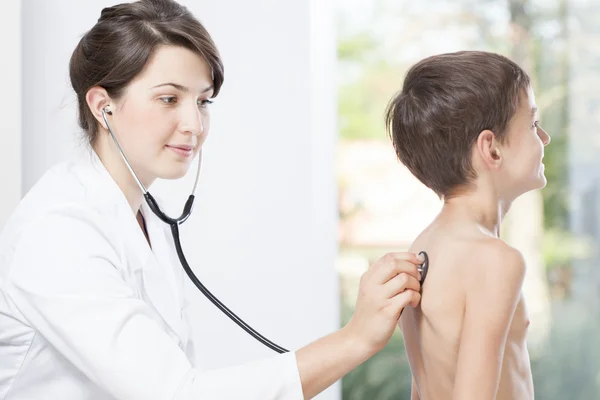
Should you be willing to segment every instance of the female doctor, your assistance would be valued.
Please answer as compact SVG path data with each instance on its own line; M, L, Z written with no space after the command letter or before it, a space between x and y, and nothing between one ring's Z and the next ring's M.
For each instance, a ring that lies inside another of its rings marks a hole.
M110 134L107 121L142 184L148 188L156 178L171 179L183 177L205 141L209 128L209 105L223 84L223 68L217 49L203 26L182 6L171 0L143 0L104 9L96 25L80 41L70 59L70 79L78 98L79 123L91 146L88 153L50 169L24 198L0 235L0 399L181 399L292 400L312 398L380 350L390 338L403 307L418 304L420 290L416 265L422 262L412 253L389 253L369 269L361 279L355 314L345 327L298 350L246 365L212 371L195 370L188 357L192 343L184 316L183 275L166 226L152 214Z

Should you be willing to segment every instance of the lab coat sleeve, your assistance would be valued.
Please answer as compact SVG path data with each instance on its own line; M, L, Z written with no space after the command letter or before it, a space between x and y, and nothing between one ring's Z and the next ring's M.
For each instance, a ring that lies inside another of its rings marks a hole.
M8 298L33 328L82 373L117 399L176 400L216 400L235 399L258 400L298 400L303 398L300 380L294 352L244 366L204 372L194 369L183 352L152 318L146 304L136 297L121 275L119 251L111 244L110 231L103 230L100 218L88 210L72 208L54 211L36 219L23 233L16 247L7 289Z

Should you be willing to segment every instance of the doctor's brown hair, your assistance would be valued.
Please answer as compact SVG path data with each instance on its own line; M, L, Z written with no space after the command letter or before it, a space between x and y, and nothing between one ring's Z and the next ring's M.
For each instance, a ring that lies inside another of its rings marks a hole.
M530 86L530 77L515 63L502 55L478 51L464 51L427 57L416 64L407 72L402 89L390 102L386 112L386 127L391 138L398 158L422 183L431 189L441 198L450 198L457 189L469 183L475 176L471 161L472 147L483 130L491 130L501 142L505 140L508 126L518 107L521 94Z
M78 108L79 124L85 133L90 144L94 143L98 133L98 122L87 105L86 96L89 89L96 86L103 87L113 99L118 99L131 81L143 70L158 45L175 45L184 47L195 52L205 59L212 71L214 91L213 97L217 96L224 79L224 69L219 53L210 35L199 21L183 6L172 0L141 0L133 3L119 4L102 10L101 15L94 27L81 38L71 57L69 67L71 84L78 98Z

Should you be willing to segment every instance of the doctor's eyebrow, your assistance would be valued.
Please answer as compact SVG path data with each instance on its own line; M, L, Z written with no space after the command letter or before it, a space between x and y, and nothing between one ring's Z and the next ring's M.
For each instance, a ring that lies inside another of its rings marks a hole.
M535 115L535 114L538 110L538 108L534 106L533 108L532 106L531 113L532 116Z
M190 91L191 90L187 87L176 83L171 82L167 82L152 87L151 89L155 89L161 87L167 86L171 86L178 90L186 93ZM212 85L210 85L201 92L202 93L206 93L213 89L215 87Z

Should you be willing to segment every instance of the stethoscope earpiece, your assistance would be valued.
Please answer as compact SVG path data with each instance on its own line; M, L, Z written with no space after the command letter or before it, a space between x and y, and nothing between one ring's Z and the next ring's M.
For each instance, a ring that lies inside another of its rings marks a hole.
M111 111L109 106L105 106L103 110L106 114L111 115L113 114L112 111Z

